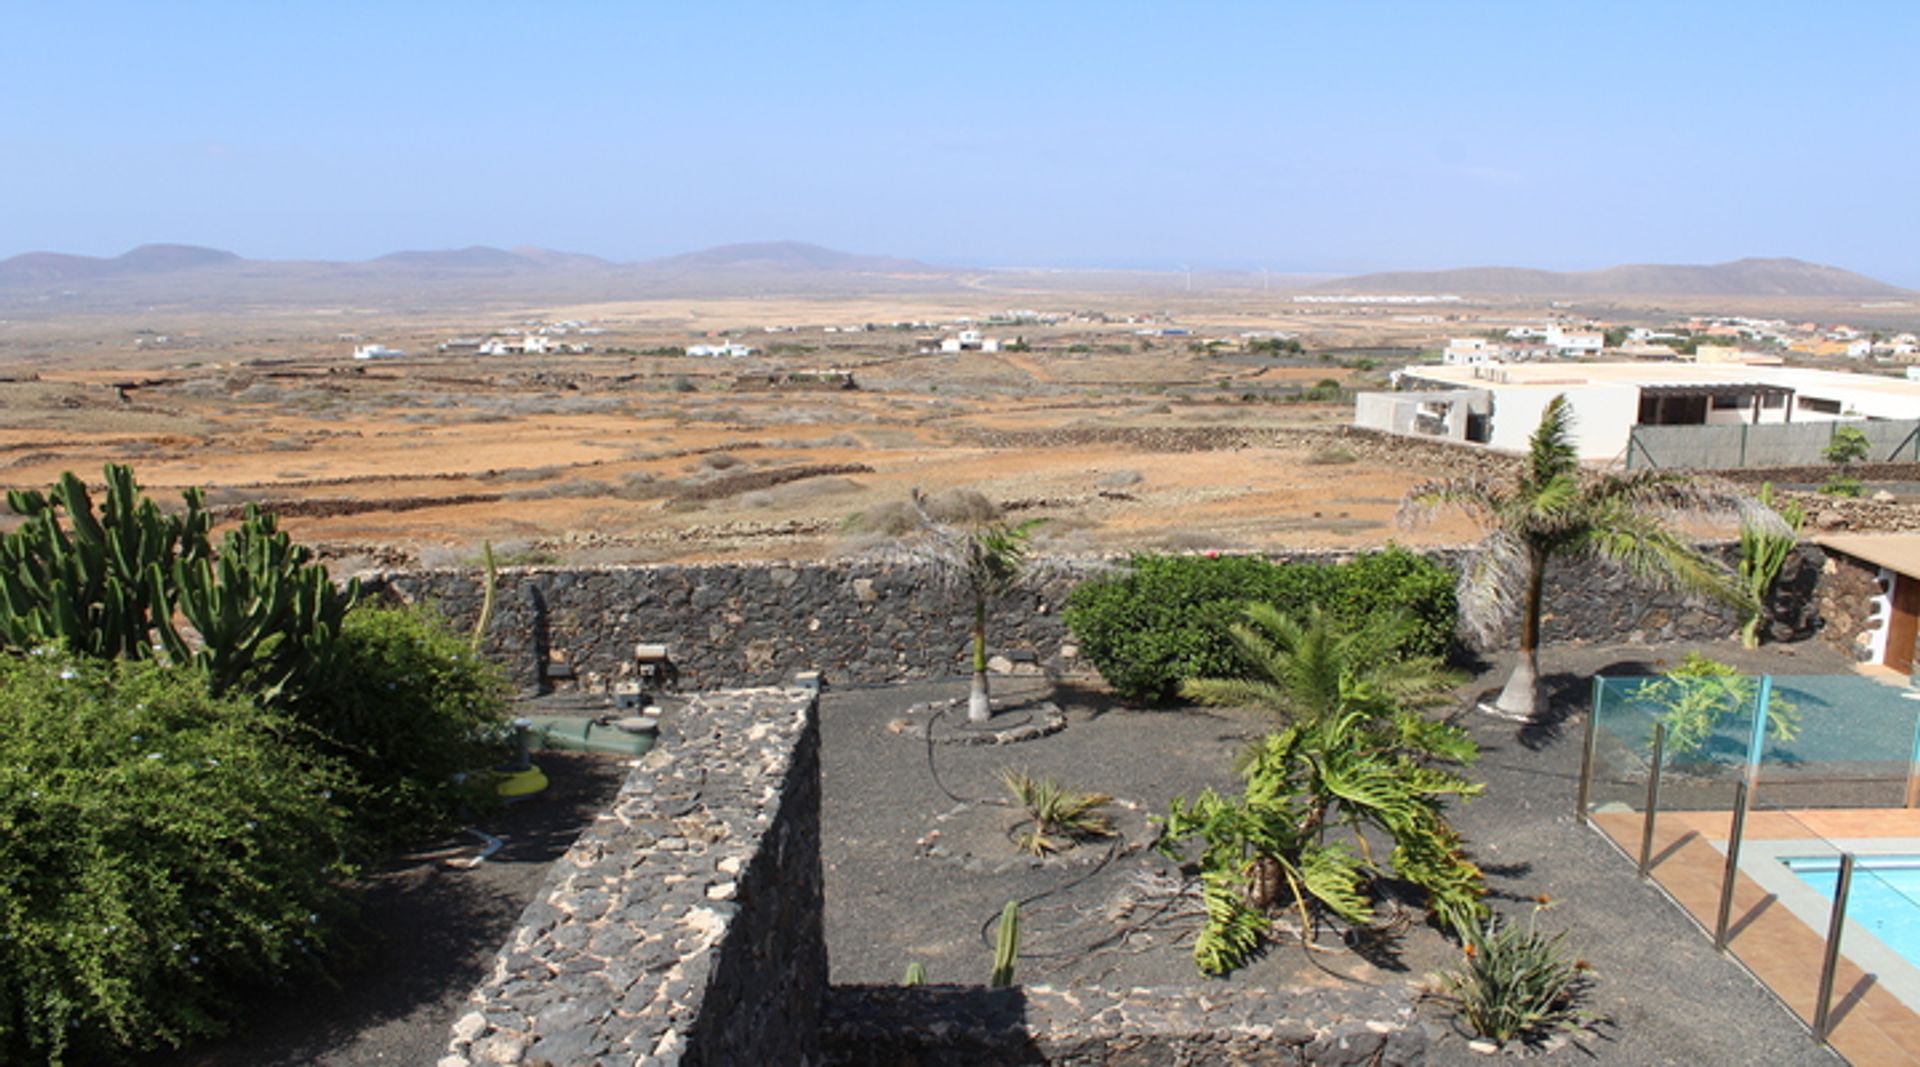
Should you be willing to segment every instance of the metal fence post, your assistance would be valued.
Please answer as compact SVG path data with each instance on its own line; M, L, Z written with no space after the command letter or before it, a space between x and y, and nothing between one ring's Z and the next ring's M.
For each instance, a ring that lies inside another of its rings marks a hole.
M1595 676L1585 737L1580 775L1578 782L1576 804L1576 818L1585 823L1589 807L1592 776L1596 753L1598 733L1598 721L1601 710L1604 687L1604 679L1600 676ZM1920 744L1920 733L1916 734L1918 744Z
M1748 809L1749 790L1746 782L1736 783L1736 791L1727 847L1727 853L1714 937L1715 950L1725 951L1727 946L1727 934L1733 897L1739 870L1739 859L1744 833L1744 824Z
M1855 861L1854 853L1843 853L1830 918L1816 1004L1814 1031L1817 1040L1824 1042L1828 1039L1830 1003L1842 936Z
M1754 720L1751 728L1747 755L1746 782L1750 791L1757 791L1758 777L1763 761L1769 708L1771 703L1772 675L1761 675L1756 693L1753 710Z
M1664 721L1655 724L1652 758L1649 774L1638 874L1643 881L1647 878L1650 870L1661 779L1664 748L1667 730Z
M1909 770L1904 800L1907 808L1920 807L1920 716L1916 716L1914 738L1910 756Z

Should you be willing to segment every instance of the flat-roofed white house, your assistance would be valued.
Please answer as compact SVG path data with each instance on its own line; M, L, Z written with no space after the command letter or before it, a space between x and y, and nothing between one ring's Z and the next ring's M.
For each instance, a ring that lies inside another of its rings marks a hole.
M1397 391L1357 395L1354 425L1389 432L1483 444L1499 451L1523 452L1549 400L1565 393L1575 415L1574 444L1582 460L1606 461L1624 458L1635 427L1768 425L1887 420L1904 423L1920 420L1920 382L1888 377L1786 367L1733 364L1632 363L1412 365L1394 374Z

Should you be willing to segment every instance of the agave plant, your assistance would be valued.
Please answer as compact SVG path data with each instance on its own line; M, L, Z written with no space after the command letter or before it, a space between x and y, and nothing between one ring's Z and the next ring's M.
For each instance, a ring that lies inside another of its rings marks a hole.
M1583 961L1567 959L1564 932L1548 936L1537 930L1537 917L1550 904L1538 903L1524 926L1494 919L1472 921L1462 932L1464 963L1459 969L1444 976L1447 989L1468 1027L1477 1035L1499 1042L1537 1037L1550 1029L1576 1029L1593 1021L1577 1004L1590 983L1589 969Z
M1028 771L1007 769L1002 776L1004 784L1031 821L1031 827L1017 836L1015 843L1023 851L1036 856L1057 852L1085 839L1112 836L1112 820L1104 809L1113 799L1110 795L1072 790L1049 778L1035 779Z

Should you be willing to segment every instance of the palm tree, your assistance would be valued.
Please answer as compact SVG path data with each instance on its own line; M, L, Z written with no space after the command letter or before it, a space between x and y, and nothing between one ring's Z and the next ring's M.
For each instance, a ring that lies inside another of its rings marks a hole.
M1492 644L1517 613L1521 623L1518 663L1495 703L1484 710L1519 721L1533 719L1538 705L1538 651L1546 564L1553 558L1595 560L1610 564L1637 578L1747 611L1750 598L1726 568L1684 539L1671 525L1673 520L1764 513L1752 501L1731 488L1668 471L1653 470L1623 474L1593 474L1581 470L1571 439L1573 412L1563 394L1547 404L1518 476L1508 485L1497 485L1478 478L1441 479L1414 487L1402 502L1402 517L1423 516L1448 507L1460 509L1477 520L1487 533L1461 577L1460 601L1464 623L1484 643Z
M1215 706L1259 706L1282 713L1292 721L1317 720L1330 714L1339 706L1345 686L1361 684L1402 708L1425 709L1446 702L1461 678L1435 656L1398 656L1390 653L1411 623L1401 615L1374 620L1363 630L1344 630L1316 604L1298 618L1284 614L1269 603L1253 603L1244 608L1244 620L1228 630L1252 677L1227 679L1190 679L1181 684L1180 693L1187 699Z
M971 611L972 679L969 700L969 721L986 722L991 717L986 648L988 615L994 603L1018 586L1027 573L1032 532L1045 521L1037 518L1021 523L976 523L964 527L939 520L929 512L926 500L916 487L909 495L924 538L907 549L911 557L934 565L948 586L963 597Z

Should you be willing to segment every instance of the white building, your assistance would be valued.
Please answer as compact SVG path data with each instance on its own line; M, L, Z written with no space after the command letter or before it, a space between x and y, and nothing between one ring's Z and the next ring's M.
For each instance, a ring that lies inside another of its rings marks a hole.
M1001 340L985 337L977 330L963 330L956 336L943 339L940 344L940 351L950 353L969 351L998 352L1001 347Z
M1523 453L1547 403L1556 395L1566 395L1575 415L1573 441L1581 459L1606 461L1623 456L1634 426L1798 423L1852 419L1920 419L1920 382L1842 372L1743 364L1620 363L1568 364L1561 363L1491 364L1409 367L1394 375L1400 392L1362 393L1356 399L1355 425L1389 432L1481 443L1502 451Z
M365 361L369 360L399 358L405 355L404 351L390 348L378 343L358 344L353 351L353 359Z
M757 350L749 346L731 342L715 345L699 345L689 346L686 350L686 355L693 357L724 358L743 358L755 354Z
M1557 324L1551 324L1546 327L1542 340L1545 345L1559 355L1573 357L1598 357L1604 349L1604 334L1595 332L1569 332Z

